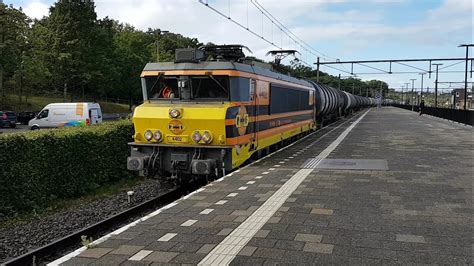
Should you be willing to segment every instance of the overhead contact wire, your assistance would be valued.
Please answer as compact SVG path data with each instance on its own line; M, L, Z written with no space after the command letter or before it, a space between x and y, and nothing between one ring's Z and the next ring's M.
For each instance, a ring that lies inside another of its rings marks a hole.
M246 27L237 21L227 16L223 13L215 8L208 4L207 1L205 3L203 0L199 0L199 2L221 16L224 17L243 29L246 30L255 36L263 40L274 47L278 49L282 50L282 48L272 42L264 37L265 36L260 35L254 31L247 27Z
M292 35L302 43L308 48L312 50L322 56L329 59L337 59L335 58L330 56L316 49L310 45L300 38L290 30L274 16L266 9L256 0L251 0L251 1L260 11L260 7L268 16L267 17L271 20L275 20L276 24L277 23L283 28L287 31L287 33ZM319 56L313 53L312 53L313 55L317 56Z

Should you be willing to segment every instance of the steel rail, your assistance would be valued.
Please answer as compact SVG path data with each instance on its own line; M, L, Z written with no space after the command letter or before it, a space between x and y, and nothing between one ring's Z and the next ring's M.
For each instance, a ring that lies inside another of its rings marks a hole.
M0 265L10 266L23 265L35 265L42 264L62 255L73 247L78 247L81 242L81 236L94 237L94 239L98 238L97 236L101 235L105 232L109 232L137 216L161 206L164 206L178 199L183 193L183 189L175 189L173 190L121 212L101 221L63 237L55 241L24 254L6 262Z

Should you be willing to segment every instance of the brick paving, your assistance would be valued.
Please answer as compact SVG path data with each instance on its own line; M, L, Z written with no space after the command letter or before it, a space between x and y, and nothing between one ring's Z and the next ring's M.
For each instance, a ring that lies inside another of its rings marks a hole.
M472 264L472 210L473 142L472 128L428 117L419 117L416 113L396 108L384 108L371 110L338 146L326 157L345 166L312 170L260 230L254 232L248 242L240 248L230 263L235 265L284 264L402 264L409 263ZM154 216L62 263L66 265L104 265L198 264L227 237L266 203L295 175L308 160L318 155L358 118L354 118L332 131L334 125L302 141L255 164L235 172L231 176L207 186L201 191ZM388 170L347 169L348 165L358 160L386 160Z

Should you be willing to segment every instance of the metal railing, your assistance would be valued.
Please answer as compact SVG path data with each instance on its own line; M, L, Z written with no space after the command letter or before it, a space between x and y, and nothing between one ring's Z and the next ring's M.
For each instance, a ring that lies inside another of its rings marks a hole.
M474 126L474 111L469 110L465 110L453 109L444 108L426 107L426 105L423 109L423 114L425 114L446 119L469 125ZM401 108L408 110L412 110L412 105L393 105L393 106ZM419 112L419 106L413 106L413 111Z

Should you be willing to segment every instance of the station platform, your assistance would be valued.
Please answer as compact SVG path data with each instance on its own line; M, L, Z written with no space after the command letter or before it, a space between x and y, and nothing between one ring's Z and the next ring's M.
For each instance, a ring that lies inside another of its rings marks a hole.
M52 263L64 265L125 265L190 264L214 265L339 264L402 264L409 263L472 264L473 249L472 205L473 151L473 128L392 107L385 108L364 110L351 118L338 122L307 137L297 143L237 171L200 189L196 192L96 241L91 249L82 248Z

